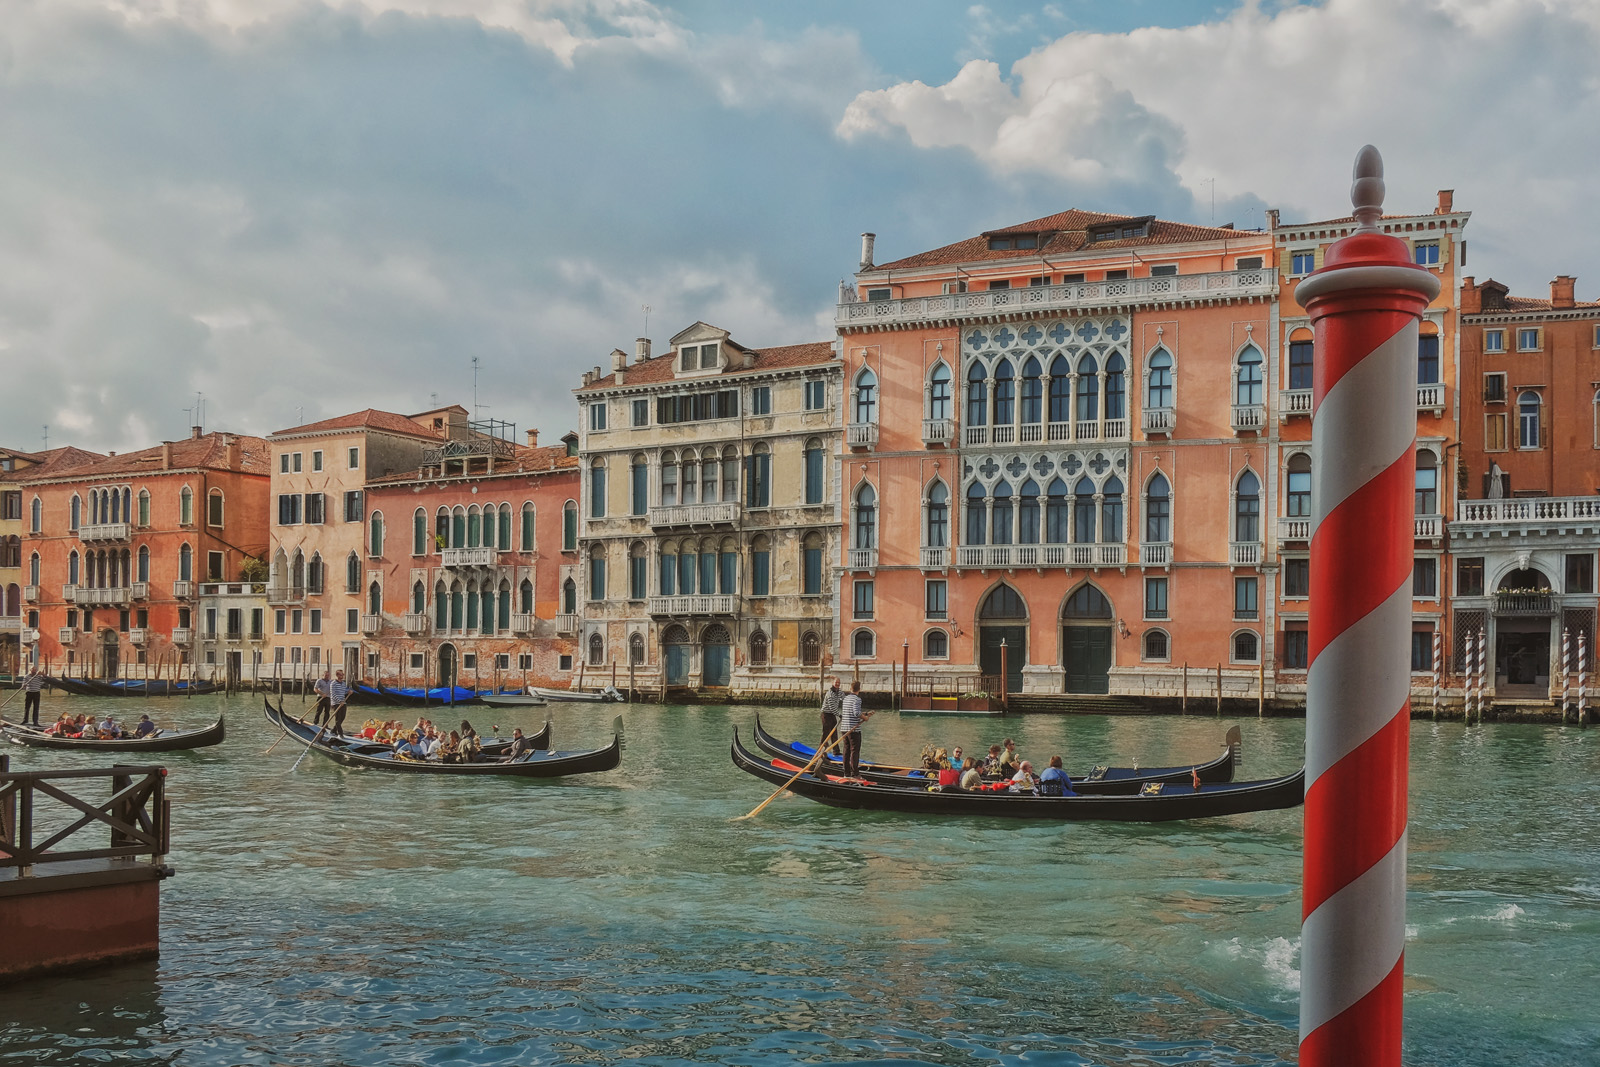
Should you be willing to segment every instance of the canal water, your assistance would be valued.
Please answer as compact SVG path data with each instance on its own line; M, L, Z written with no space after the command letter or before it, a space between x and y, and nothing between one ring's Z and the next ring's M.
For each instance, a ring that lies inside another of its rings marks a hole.
M397 776L342 768L275 738L252 697L150 700L156 718L194 727L226 707L230 735L222 747L167 756L175 829L160 962L0 989L0 1063L349 1064L756 1064L888 1062L942 1064L1289 1064L1296 1057L1301 813L1297 810L1164 825L1048 825L839 811L785 796L752 821L730 822L765 798L770 787L731 768L728 741L757 708L623 706L628 746L620 771L556 782ZM1420 722L1413 724L1406 1063L1420 1065L1599 1063L1595 960L1600 959L1600 730ZM1119 717L940 719L880 712L865 726L867 756L906 759L928 741L974 749L1008 735L1035 761L1062 752L1070 769L1100 763L1179 763L1213 757L1229 724L1244 731L1244 777L1272 777L1301 765L1303 721ZM615 706L550 706L558 748L591 748L608 742ZM813 735L814 712L767 708L762 721L780 734ZM104 762L7 746L18 769ZM545 712L472 710L475 725L537 726ZM46 712L111 705L137 716L146 703L46 696Z

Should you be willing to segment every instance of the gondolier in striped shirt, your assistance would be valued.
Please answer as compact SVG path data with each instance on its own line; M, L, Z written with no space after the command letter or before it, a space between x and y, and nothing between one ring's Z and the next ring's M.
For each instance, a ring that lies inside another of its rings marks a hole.
M852 682L851 691L843 700L840 713L839 730L843 743L844 774L846 778L859 779L859 770L861 739L860 727L870 713L864 714L859 680Z
M334 680L330 683L328 694L333 716L331 731L335 736L343 736L343 726L348 700L353 687L345 679L345 673L342 669L337 671Z
M835 755L839 755L841 750L838 731L839 715L844 699L844 695L840 687L840 679L836 676L829 676L829 686L824 690L821 712L821 722L822 732L819 746L825 750L830 750Z
M39 726L40 693L46 682L45 676L36 663L31 667L22 684L25 694L22 721L24 725ZM31 723L29 717L31 712Z
M313 688L317 695L313 710L313 724L319 726L326 724L329 719L331 708L331 689L332 683L330 671L325 670L321 678L315 682Z

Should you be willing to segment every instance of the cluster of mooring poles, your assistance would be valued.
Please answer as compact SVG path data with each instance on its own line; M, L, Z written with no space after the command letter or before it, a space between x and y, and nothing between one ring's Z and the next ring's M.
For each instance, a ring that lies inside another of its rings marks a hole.
M1441 288L1436 276L1412 264L1404 241L1378 231L1384 192L1381 156L1371 145L1357 153L1352 191L1356 232L1330 246L1323 268L1300 282L1296 296L1311 318L1315 335L1310 650L1308 678L1300 1048L1302 1067L1401 1064L1413 542L1416 350L1420 316Z

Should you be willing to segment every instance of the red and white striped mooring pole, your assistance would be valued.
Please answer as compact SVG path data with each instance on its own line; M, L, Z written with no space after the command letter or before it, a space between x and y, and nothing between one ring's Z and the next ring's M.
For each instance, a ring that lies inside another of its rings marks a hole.
M1379 232L1384 186L1379 151L1368 145L1357 154L1351 193L1357 230L1329 247L1324 267L1299 283L1296 298L1312 318L1315 333L1311 566L1300 1032L1301 1067L1366 1067L1401 1064L1411 634L1418 322L1441 286L1436 276L1412 264L1405 242Z

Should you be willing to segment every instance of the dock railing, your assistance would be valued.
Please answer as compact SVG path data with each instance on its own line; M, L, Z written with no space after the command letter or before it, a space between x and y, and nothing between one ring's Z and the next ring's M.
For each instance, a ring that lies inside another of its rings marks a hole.
M165 767L155 766L114 766L108 769L8 771L9 757L0 757L0 870L16 869L16 877L33 878L36 866L95 860L131 859L148 856L152 866L162 866L170 849L170 802L165 795ZM84 785L109 779L110 797L102 801L81 798L61 783ZM93 848L86 832L97 828L109 829L109 844ZM50 827L41 825L41 815L49 819Z

